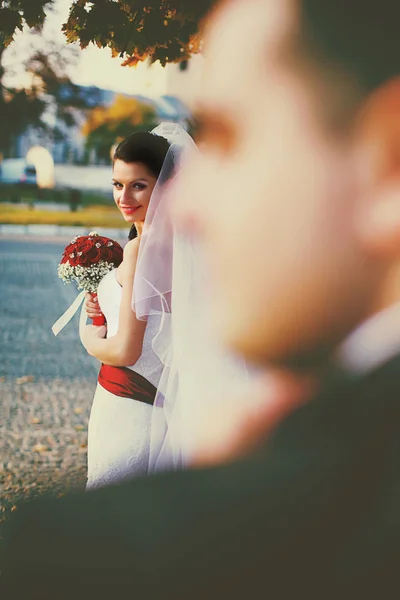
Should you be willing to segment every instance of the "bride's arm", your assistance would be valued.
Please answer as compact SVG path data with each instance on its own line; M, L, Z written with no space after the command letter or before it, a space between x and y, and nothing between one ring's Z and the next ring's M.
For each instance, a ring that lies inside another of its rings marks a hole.
M122 296L120 309L118 330L115 336L104 338L106 328L87 325L82 342L88 353L96 358L104 364L115 366L130 366L136 363L142 352L142 346L146 326L146 322L137 319L132 307L132 301L133 285L139 246L139 239L134 239L125 246L122 270Z

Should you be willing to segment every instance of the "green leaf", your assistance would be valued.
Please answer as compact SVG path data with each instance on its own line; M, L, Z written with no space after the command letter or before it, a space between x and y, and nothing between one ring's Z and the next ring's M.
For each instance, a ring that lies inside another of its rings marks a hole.
M93 0L89 3L85 0L73 0L69 18L63 29L69 42L79 41L81 47L85 47L92 41L98 45L110 47L114 56L120 55L126 57L125 64L130 65L149 58L154 62L158 60L163 64L180 60L192 54L191 40L198 32L201 21L215 0ZM89 5L91 10L84 10Z

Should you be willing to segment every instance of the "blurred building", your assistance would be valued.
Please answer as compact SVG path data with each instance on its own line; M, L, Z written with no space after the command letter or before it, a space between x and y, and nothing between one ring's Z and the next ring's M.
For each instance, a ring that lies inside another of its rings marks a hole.
M42 117L45 127L41 129L30 127L16 139L13 152L16 158L25 157L31 146L42 146L50 151L56 164L102 164L95 148L87 149L85 136L81 133L89 111L98 106L111 107L119 94L148 105L154 110L157 120L177 122L188 129L191 119L191 114L188 107L191 103L193 95L200 81L203 59L202 55L196 55L190 59L176 64L168 64L162 71L162 76L160 81L160 68L155 65L148 65L148 89L150 94L151 79L157 80L157 88L163 90L163 94L156 96L137 94L122 94L92 86L83 86L68 84L62 87L58 99L48 95L45 96L47 107ZM61 100L63 107L63 113L61 118L58 104Z
M97 106L109 107L113 104L117 95L122 95L109 90L100 89L95 87L77 86L82 96L82 107L71 106L68 110L67 119L59 117L55 98L47 96L47 107L42 118L45 124L45 129L30 127L16 139L15 148L16 157L25 157L31 147L39 145L44 147L50 151L56 164L80 164L84 163L97 164L96 150L92 148L88 157L86 146L86 139L82 132L83 126L87 119L88 111ZM153 98L140 95L123 95L133 99L149 106L154 110L157 120L177 122L187 128L190 118L190 112L180 98L167 94L160 97ZM63 101L68 102L67 96ZM69 91L66 87L66 96Z

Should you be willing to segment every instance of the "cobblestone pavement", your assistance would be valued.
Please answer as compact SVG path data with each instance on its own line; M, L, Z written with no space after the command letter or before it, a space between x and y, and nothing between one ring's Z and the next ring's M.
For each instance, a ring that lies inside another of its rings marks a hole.
M97 362L86 354L78 338L78 316L55 338L50 328L78 293L73 285L64 286L57 276L57 264L65 244L58 241L0 239L0 514L0 522L5 519L10 510L17 508L20 501L46 491L58 494L71 487L80 487L84 485L86 466L86 432L90 406L96 384Z

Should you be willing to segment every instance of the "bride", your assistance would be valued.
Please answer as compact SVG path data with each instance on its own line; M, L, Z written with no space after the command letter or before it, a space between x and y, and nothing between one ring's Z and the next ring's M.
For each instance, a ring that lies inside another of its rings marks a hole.
M133 223L138 236L126 245L122 264L103 279L98 289L98 305L91 297L87 302L87 313L91 318L102 312L107 319L107 327L86 326L80 335L87 352L102 362L89 423L88 440L88 488L106 485L126 478L159 470L184 468L190 466L204 432L212 426L214 411L224 411L228 425L237 401L240 410L250 378L246 365L220 348L210 316L209 278L203 267L201 251L193 240L181 234L175 225L171 206L176 199L184 196L185 161L197 150L192 138L177 124L163 123L150 133L134 134L121 143L115 152L113 171L114 198L126 221Z
M126 222L131 223L138 236L125 245L123 261L119 267L107 274L99 285L97 300L87 294L86 311L91 318L103 312L108 325L99 327L88 325L81 331L81 340L87 351L102 363L90 416L88 431L88 489L116 482L134 475L147 473L149 462L152 410L164 364L154 350L153 342L160 330L166 294L162 305L154 302L151 308L147 299L152 295L141 292L150 275L138 266L146 263L149 252L148 242L141 250L142 238L150 234L158 209L167 199L166 186L174 171L172 161L166 160L173 138L173 131L181 133L178 125L162 124L153 131L133 134L120 143L115 152L113 163L113 177L114 199ZM153 244L149 257L153 265L164 258ZM132 311L135 296L137 304ZM171 138L169 142L163 133Z

